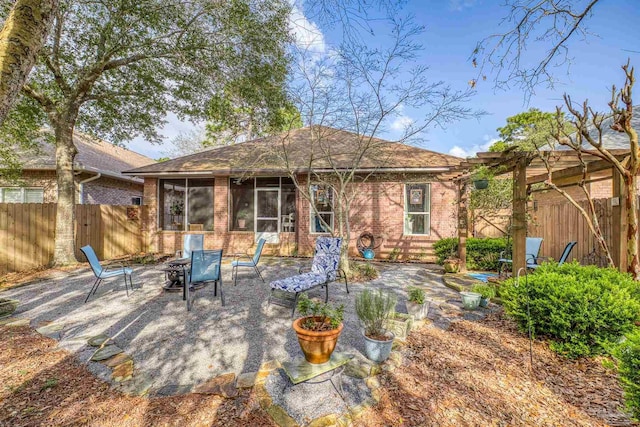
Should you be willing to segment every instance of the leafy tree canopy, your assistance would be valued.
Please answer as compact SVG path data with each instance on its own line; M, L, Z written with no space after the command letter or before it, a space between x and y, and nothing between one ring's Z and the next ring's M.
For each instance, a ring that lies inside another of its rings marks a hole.
M535 108L529 110L507 118L507 124L497 129L501 139L489 147L489 151L498 152L514 147L523 151L531 151L548 143L556 118L556 113L547 112L543 112Z

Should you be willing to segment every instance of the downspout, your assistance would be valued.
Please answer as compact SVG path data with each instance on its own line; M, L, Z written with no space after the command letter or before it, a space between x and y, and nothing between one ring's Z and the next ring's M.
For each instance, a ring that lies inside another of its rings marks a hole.
M79 193L80 191L79 198L79 204L84 204L84 184L87 183L91 182L100 178L102 175L99 171L96 175L79 182Z

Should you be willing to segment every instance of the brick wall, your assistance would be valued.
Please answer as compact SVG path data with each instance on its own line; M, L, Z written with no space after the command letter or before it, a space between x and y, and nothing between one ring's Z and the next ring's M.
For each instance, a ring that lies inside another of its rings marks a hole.
M94 181L83 184L83 201L78 200L79 203L90 204L127 205L132 205L132 197L138 197L143 196L143 184L139 183L122 181L110 178L102 177Z
M19 181L15 182L4 179L0 177L0 187L32 187L43 188L44 196L44 203L55 203L57 200L57 189L56 176L54 171L40 171L29 170L24 171Z
M383 244L376 252L376 257L387 259L392 255L399 260L416 259L427 261L434 261L433 244L442 238L455 236L457 220L456 189L453 183L434 181L432 177L411 177L410 182L431 182L431 228L429 236L404 235L404 183L397 181L386 181L382 179L364 183L354 184L358 195L353 203L350 216L352 229L349 247L351 255L357 256L356 241L361 232L371 232L377 236L382 236ZM214 232L205 232L205 248L224 248L226 254L239 253L252 253L255 246L255 236L253 232L229 231L228 215L229 177L215 177L214 192ZM296 205L297 210L296 233L280 233L280 244L265 245L265 253L279 255L298 254L308 256L312 255L318 234L310 234L310 207L307 200L298 195ZM147 226L151 235L150 242L159 252L172 254L181 249L184 232L168 231L158 231L156 206L157 180L146 178L145 183L145 194L144 203L150 206L148 219L155 224Z

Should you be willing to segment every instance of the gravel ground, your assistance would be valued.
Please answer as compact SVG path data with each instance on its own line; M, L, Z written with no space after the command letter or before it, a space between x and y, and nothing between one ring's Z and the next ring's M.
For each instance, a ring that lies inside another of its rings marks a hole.
M230 264L222 264L226 305L222 308L219 297L214 297L212 285L199 290L193 310L188 313L180 293L163 292L164 275L157 266L138 266L134 268L134 293L126 297L122 278L112 279L101 285L96 295L84 304L84 299L94 279L89 270L59 275L55 278L4 292L4 296L22 301L15 315L32 319L31 327L36 327L51 322L64 325L55 335L61 346L75 353L81 362L89 363L89 368L100 377L108 375L98 365L87 361L92 352L87 351L86 340L91 336L106 334L135 361L135 375L153 383L153 388L169 390L179 393L210 378L226 372L242 373L256 371L263 362L274 359L282 361L302 356L295 334L291 327L290 309L268 304L269 281L295 274L301 265L308 265L311 261L286 258L264 258L260 268L267 283L263 283L249 269L241 270L237 286L232 285ZM350 294L346 293L344 284L337 282L330 285L329 302L345 304L345 327L335 350L343 352L363 351L363 343L354 306L354 295L365 287L384 288L395 292L399 297L398 312L405 312L406 288L411 285L422 286L430 296L445 301L457 300L457 293L443 286L438 272L431 266L420 264L395 264L381 263L376 265L382 273L380 278L365 285L361 283L350 284ZM324 298L324 290L316 289L309 295Z

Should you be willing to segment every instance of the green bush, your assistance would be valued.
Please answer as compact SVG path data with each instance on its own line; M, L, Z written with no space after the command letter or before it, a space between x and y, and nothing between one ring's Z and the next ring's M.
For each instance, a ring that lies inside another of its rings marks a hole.
M626 339L620 343L612 347L611 352L617 361L619 377L625 392L625 402L627 407L632 415L636 420L640 421L640 329L636 328L634 331L626 335Z
M501 252L507 250L507 240L503 238L467 238L467 268L473 270L498 270L498 259ZM457 253L458 238L446 238L440 240L434 244L434 248L437 258L438 264L443 264L445 259Z
M606 269L593 266L581 266L576 263L566 263L560 266L555 263L545 263L528 276L528 285L522 276L519 284L512 278L501 285L500 295L507 314L516 320L524 331L528 326L527 299L529 303L533 332L549 339L553 350L569 357L589 356L602 353L609 345L618 341L622 335L631 331L634 327L634 322L640 320L640 283L633 281L629 275L621 273L614 269Z

